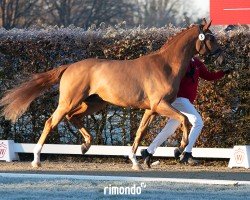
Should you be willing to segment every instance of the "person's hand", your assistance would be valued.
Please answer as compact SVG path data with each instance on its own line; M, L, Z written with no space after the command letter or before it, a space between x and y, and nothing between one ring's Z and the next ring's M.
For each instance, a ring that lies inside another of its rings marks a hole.
M233 72L235 70L231 68L232 69L227 69L223 70L224 74L229 74Z

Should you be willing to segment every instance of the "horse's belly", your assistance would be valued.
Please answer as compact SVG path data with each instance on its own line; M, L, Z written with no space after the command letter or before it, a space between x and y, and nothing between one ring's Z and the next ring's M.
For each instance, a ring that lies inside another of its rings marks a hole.
M136 94L134 94L130 92L124 92L121 90L118 92L98 93L98 94L103 100L115 105L123 107L129 107L146 109L149 108L149 102L147 98L146 99L144 95Z

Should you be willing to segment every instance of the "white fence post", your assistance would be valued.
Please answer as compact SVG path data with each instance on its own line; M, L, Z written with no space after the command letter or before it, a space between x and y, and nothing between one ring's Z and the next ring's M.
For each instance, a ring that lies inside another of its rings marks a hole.
M241 167L250 168L250 145L246 145L244 146L234 146L230 159L228 167L230 168L235 167Z
M19 160L19 158L18 153L15 152L14 147L14 141L12 140L0 140L0 160L5 160L6 162L10 162L14 160Z

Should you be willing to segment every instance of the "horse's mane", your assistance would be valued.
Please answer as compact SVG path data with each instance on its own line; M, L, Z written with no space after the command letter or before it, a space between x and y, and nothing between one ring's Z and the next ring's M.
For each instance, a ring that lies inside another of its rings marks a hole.
M179 32L168 38L164 45L158 50L162 50L169 46L174 40L178 38L191 29L197 26L196 24L193 24L188 27L184 29L183 29Z

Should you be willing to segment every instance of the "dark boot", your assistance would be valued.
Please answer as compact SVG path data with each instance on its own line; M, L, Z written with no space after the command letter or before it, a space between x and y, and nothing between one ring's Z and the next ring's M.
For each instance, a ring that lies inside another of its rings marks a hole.
M149 167L147 168L151 168L150 164L151 166L152 154L151 154L146 150L148 149L142 149L141 151L141 155L144 161L144 165L145 164Z
M199 161L194 159L191 152L183 152L180 156L180 163L192 165L198 165L199 163Z

